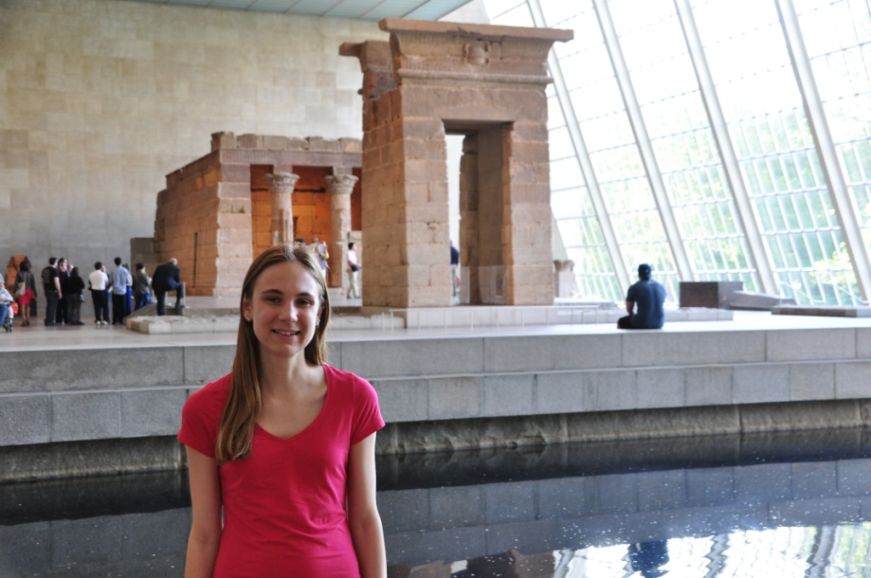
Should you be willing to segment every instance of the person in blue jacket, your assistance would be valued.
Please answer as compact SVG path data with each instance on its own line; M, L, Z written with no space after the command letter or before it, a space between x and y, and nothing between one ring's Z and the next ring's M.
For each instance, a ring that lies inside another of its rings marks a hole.
M663 327L665 318L663 305L666 297L666 290L664 286L651 279L652 267L646 263L638 266L638 275L639 281L632 285L628 290L625 304L628 315L618 319L618 328L625 329L659 329Z

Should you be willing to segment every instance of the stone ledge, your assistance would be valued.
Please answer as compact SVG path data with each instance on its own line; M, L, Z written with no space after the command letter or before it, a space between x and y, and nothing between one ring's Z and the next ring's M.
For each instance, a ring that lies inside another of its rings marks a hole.
M871 318L871 307L867 306L810 306L788 305L779 305L771 308L771 314L784 315L820 316L837 317Z
M626 312L614 306L606 307L594 305L514 306L461 306L401 309L376 307L348 308L342 313L334 312L329 325L332 330L355 329L371 329L378 330L403 329L547 326L573 324L615 324ZM148 334L216 333L235 332L238 327L238 313L236 307L197 309L188 307L181 315L141 315L127 319L126 326L130 330ZM666 310L666 322L709 321L728 321L733 319L733 312L725 309L683 308Z

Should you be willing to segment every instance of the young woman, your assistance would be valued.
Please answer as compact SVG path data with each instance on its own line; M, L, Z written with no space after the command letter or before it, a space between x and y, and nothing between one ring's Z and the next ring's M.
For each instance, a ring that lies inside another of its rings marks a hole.
M331 312L325 282L312 256L305 250L282 246L269 249L254 260L243 282L237 346L232 372L194 393L184 406L179 440L186 445L192 505L192 526L189 538L185 577L237 577L386 578L386 566L383 534L375 497L375 432L384 426L373 387L362 378L325 364L325 335Z
M30 261L26 259L19 265L19 270L16 276L16 287L15 294L19 302L19 310L23 319L22 326L30 326L31 301L35 299L36 295L36 284L35 279L30 269Z

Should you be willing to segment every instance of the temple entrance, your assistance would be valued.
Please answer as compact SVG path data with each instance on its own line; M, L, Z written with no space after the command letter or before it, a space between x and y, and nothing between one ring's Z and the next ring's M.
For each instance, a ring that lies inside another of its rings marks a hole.
M506 143L510 141L511 123L474 123L455 121L444 121L446 134L463 134L462 151L459 170L459 207L460 303L474 305L496 305L505 303L505 267L506 261L504 231L505 220L503 212L507 195L505 177L507 173Z

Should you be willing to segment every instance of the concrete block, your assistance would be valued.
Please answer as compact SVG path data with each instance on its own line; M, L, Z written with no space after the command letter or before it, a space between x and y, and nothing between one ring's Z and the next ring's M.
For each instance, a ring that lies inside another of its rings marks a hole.
M856 349L857 357L861 359L871 359L871 328L860 328L856 330Z
M620 335L623 341L623 354L622 365L627 366L646 366L742 363L765 361L765 332L759 331L735 332L699 332L682 333L658 332L627 332Z
M379 380L372 383L378 395L379 403L383 418L388 422L424 421L428 419L428 387L425 380Z
M482 404L482 386L480 376L473 377L459 377L427 380L428 398L428 419L455 419L480 416Z
M0 421L0 447L5 446L46 443L50 441L52 404L50 396L46 394L31 394L13 395L0 395L0 413L3 417Z
M686 406L730 404L732 401L732 375L733 369L729 367L706 367L704 368L689 368L685 370L686 398Z
M65 393L52 395L52 415L51 438L52 442L92 439L117 438L122 436L121 394L117 391L95 393Z
M452 528L487 524L484 509L485 502L482 498L482 488L487 486L472 485L468 486L456 486L433 488L429 491L430 507L430 514L429 529Z
M685 406L685 371L680 369L641 369L636 371L637 395L638 408L681 407Z
M803 403L787 405L781 404L774 408L768 405L752 404L739 406L741 425L744 432L755 432L759 433L799 429L815 429L819 430L829 428L836 424L841 427L862 427L860 406L856 403L829 404L825 403Z
M485 371L490 372L499 372L562 369L582 369L608 367L617 367L621 366L620 335L568 335L549 337L528 337L524 336L512 337L484 338Z
M181 410L187 397L187 389L182 386L176 388L161 388L121 392L122 437L139 437L169 435L174 435L178 432L181 421Z
M459 374L481 373L483 369L484 351L484 340L478 338L433 341L425 340L415 340L342 343L342 368L374 380L380 377L434 375L443 374L448 367L451 372Z
M183 383L182 349L168 347L164 348L142 348L135 350L136 355L130 355L129 349L72 350L53 351L51 363L45 363L45 352L35 351L22 351L10 356L4 356L4 370L0 376L0 393L21 393L25 392L136 388Z
M622 371L611 371L591 372L585 373L584 380L590 382L596 393L596 409L600 411L623 410L633 409L637 407L637 390L635 378L635 371L629 370Z
M233 358L235 354L235 346L219 346L183 347L184 371L184 379L178 383L192 384L205 384L218 379L232 370Z
M837 399L867 398L871 397L871 368L871 362L840 363L835 365L835 395Z
M835 399L835 363L795 363L789 365L789 375L790 401L829 399Z
M535 411L534 402L535 376L531 374L523 375L487 375L483 377L483 406L482 415L489 416L528 415Z
M543 414L554 413L569 413L591 411L595 411L597 407L596 396L597 394L595 384L585 377L584 372L569 372L565 373L548 373L536 375L535 394L535 413Z
M733 403L740 404L785 401L789 401L789 366L784 364L775 366L759 365L737 365L733 372Z
M771 331L766 331L766 340L767 360L772 361L803 361L818 360L851 359L856 358L856 337L853 331L840 329L811 329Z

